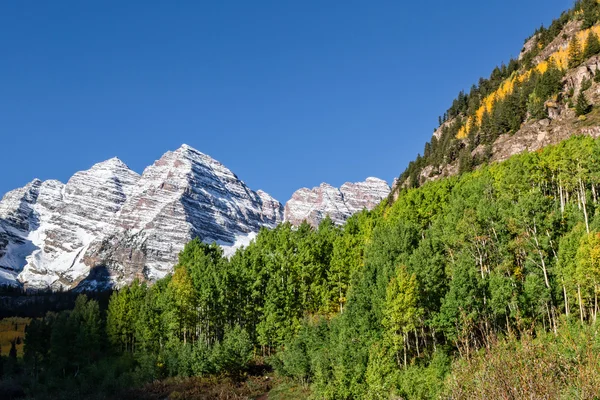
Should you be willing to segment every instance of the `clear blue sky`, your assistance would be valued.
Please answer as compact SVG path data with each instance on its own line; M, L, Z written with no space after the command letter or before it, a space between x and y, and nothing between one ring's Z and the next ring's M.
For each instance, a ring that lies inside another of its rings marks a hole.
M260 1L79 1L39 1L4 1L0 3L0 195L37 178L66 180L75 172L116 155L138 173L167 151L186 143L222 162L254 189L263 189L284 203L297 188L315 186L324 181L337 185L375 175L391 182L423 148L438 120L460 89L467 89L482 76L488 76L494 66L518 54L524 41L542 22L547 25L573 2L568 0L418 1Z

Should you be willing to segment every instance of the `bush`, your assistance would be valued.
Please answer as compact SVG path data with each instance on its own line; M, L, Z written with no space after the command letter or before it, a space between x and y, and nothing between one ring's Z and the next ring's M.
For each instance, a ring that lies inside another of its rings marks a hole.
M247 331L238 326L230 329L226 332L222 341L214 346L212 358L217 372L225 372L237 375L244 370L247 364L253 358L253 344Z
M438 349L434 354L428 366L414 365L401 372L398 377L398 382L399 392L407 399L429 399L440 398L444 384L444 380L450 371L451 359L444 351Z
M592 81L589 79L584 79L581 84L581 87L580 92L583 92L589 89L592 85Z

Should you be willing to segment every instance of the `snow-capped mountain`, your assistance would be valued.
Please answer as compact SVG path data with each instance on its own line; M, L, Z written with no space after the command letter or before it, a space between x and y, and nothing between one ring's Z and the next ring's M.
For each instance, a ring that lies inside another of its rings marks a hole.
M228 255L251 241L262 227L273 227L284 220L284 209L281 203L262 190L254 191L221 163L184 144L175 151L166 153L140 175L130 169L120 160L115 158L96 164L86 171L76 172L65 185L57 180L40 181L36 179L24 187L8 192L0 201L0 284L21 285L27 288L42 289L49 288L56 289L120 287L137 278L153 281L168 274L176 263L178 254L189 240L197 237L206 242L218 242ZM299 189L285 206L285 220L297 226L305 219L315 226L328 214L338 225L355 212L372 208L389 193L390 189L386 182L376 178L368 178L365 182L347 183L338 189L326 184L313 189Z
M186 145L175 151L166 153L140 176L116 158L94 165L91 169L77 173L65 184L54 180L46 181L35 180L24 187L7 193L0 202L0 283L21 284L29 288L72 288L76 287L121 286L137 277L152 280L159 279L172 270L179 252L188 241L195 237L207 242L217 241L228 252L250 241L261 227L272 227L282 221L283 206L263 191L254 192L221 163Z
M369 177L364 182L352 183L347 182L338 189L326 183L312 189L302 188L296 191L285 205L284 220L296 225L301 224L304 220L316 227L328 214L335 224L341 224L349 217L365 208L370 210L389 194L391 189L385 181L377 178Z

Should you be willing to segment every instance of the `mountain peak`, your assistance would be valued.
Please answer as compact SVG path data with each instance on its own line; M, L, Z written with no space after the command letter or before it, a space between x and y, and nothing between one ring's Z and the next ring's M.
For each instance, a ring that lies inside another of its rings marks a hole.
M184 143L175 151L196 151L197 153L197 150L189 145Z
M365 181L366 182L381 183L383 183L387 184L387 181L384 180L376 177L367 177Z
M129 167L121 160L117 157L113 157L109 159L95 164L94 164L91 169L129 169Z
M182 144L179 148L174 151L173 153L178 154L185 154L190 155L207 157L211 158L211 157L192 147L186 144Z
M384 198L389 194L390 189L386 182L378 178L370 177L363 182L347 183L338 188L326 183L322 183L317 187L311 189L303 188L295 192L285 206L284 215L284 220L294 225L299 225L305 220L315 227L328 215L337 224L341 224L353 214L364 209L372 209Z
M5 280L0 275L0 283L20 284L32 288L59 287L72 288L89 275L92 268L100 265L107 270L109 283L97 282L91 278L90 288L105 284L124 285L136 277L152 281L170 272L177 261L178 254L188 240L198 237L207 242L215 241L231 251L254 235L263 227L273 227L282 221L283 206L264 191L255 192L249 188L221 163L185 144L174 151L169 151L152 165L146 168L142 176L130 170L120 159L115 157L94 165L88 170L75 173L65 185L57 181L33 181L23 188L10 192L0 203L0 265L10 272ZM7 235L5 227L19 234Z

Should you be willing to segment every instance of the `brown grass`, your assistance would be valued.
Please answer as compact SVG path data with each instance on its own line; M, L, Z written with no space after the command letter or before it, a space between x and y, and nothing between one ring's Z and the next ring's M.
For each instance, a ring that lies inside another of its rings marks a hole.
M251 399L264 400L269 399L276 400L305 399L309 397L309 391L282 379L265 376L250 376L246 380L238 382L226 377L210 377L172 378L148 384L138 389L132 389L118 395L115 399L161 400L165 399L176 400L182 399L189 400L234 400Z
M115 399L161 400L165 399L174 400L243 400L251 399L262 400L283 400L306 399L311 395L309 390L290 381L281 378L265 376L250 376L244 381L235 381L225 377L213 377L169 378L165 380L150 383L138 389L133 389L119 394Z
M447 382L448 390L447 398L456 399L597 399L600 393L600 353L595 329L587 330L562 330L557 337L551 334L545 334L537 338L525 336L518 340L513 338L497 341L491 349L485 350L468 360L462 360L454 364L452 373Z
M22 357L23 351L23 341L25 334L24 332L26 327L30 320L29 318L10 317L8 318L0 319L0 343L1 355L6 356L8 355L11 347L11 341L21 338L20 344L17 344L17 353L18 357Z

